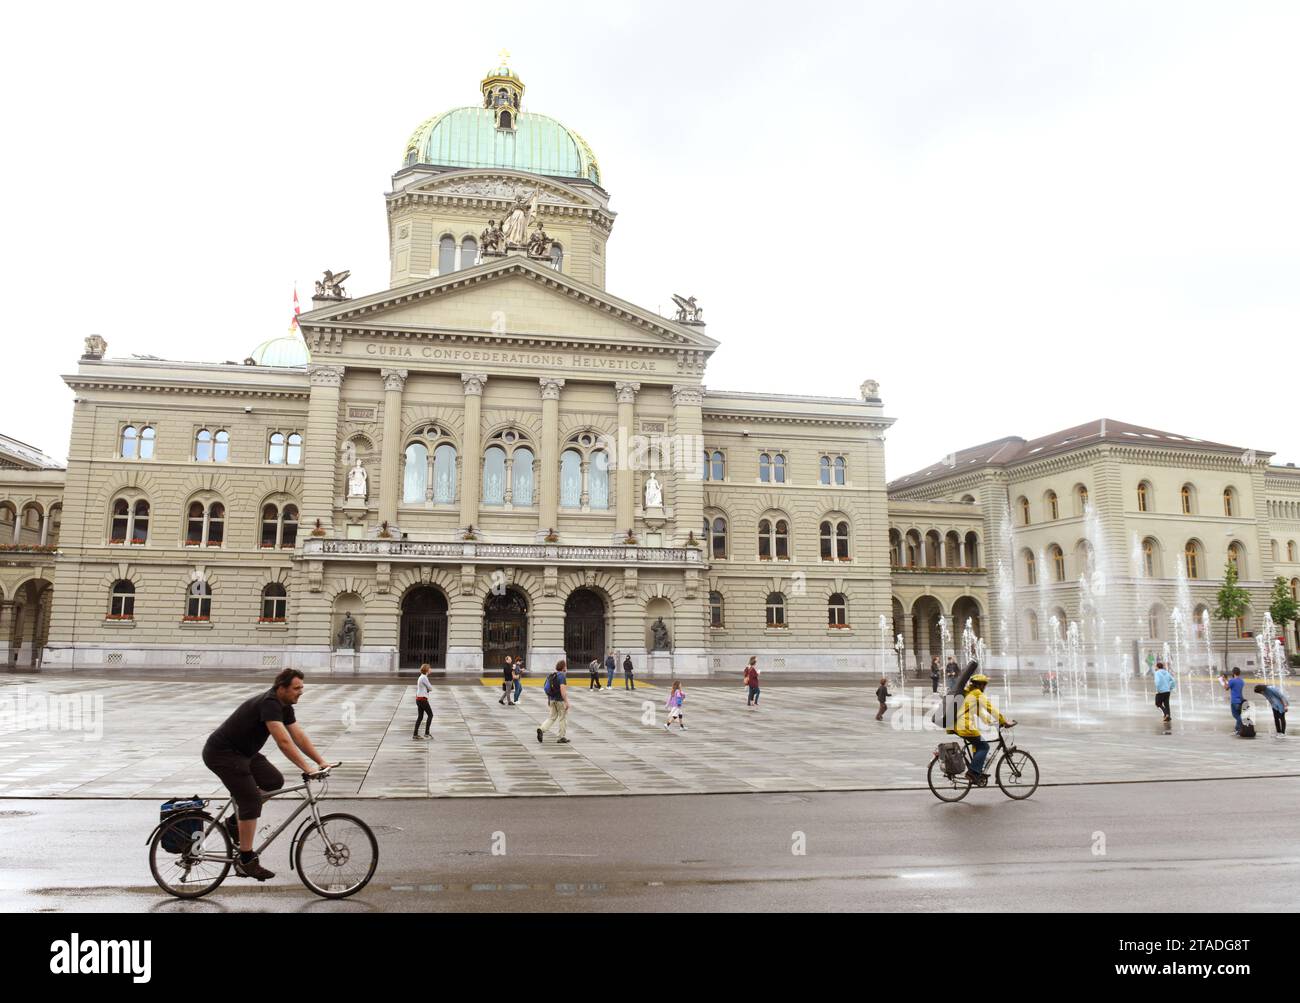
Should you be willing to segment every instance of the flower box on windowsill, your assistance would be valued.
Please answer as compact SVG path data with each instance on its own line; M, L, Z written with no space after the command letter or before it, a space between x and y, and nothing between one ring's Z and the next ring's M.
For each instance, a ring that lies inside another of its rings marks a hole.
M843 631L852 630L851 625L845 624L830 624L827 629Z
M185 547L201 547L202 545L200 541L194 541L186 540L184 544Z
M760 555L758 559L761 561L765 561L769 562L773 560L773 557Z
M210 541L205 545L208 547L222 547L224 541Z
M851 562L852 559L849 557L839 557L837 560L840 562Z
M199 617L183 616L181 622L181 627L211 627L211 617Z
M104 621L104 626L111 628L133 628L135 624L134 616L118 616L108 615Z
M774 630L784 631L789 629L788 625L784 624L770 624L765 628L770 631Z
M287 623L287 618L283 617L271 617L273 618L260 617L258 621L259 624L268 625L282 625Z
M108 545L112 546L125 545L126 543L125 538L111 538Z

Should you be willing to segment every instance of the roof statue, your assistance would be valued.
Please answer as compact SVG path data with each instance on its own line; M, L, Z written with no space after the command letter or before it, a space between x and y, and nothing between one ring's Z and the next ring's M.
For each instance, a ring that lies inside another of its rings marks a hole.
M703 325L704 322L702 318L703 310L698 305L695 297L685 298L679 295L674 294L673 299L678 308L676 319L678 323L693 325Z
M342 284L350 275L350 271L344 271L337 274L325 269L323 279L316 282L315 296L319 298L343 300L348 298Z
M529 238L528 251L530 257L541 259L550 259L553 243L552 239L546 233L542 222L539 218L536 224L536 228Z
M516 196L514 205L502 225L507 249L525 249L529 243L529 226L536 211L541 189L535 189L531 196L521 194Z

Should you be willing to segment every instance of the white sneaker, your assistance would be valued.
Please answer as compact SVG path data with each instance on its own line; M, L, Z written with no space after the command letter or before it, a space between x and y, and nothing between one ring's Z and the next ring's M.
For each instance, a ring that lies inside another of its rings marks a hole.
M670 729L670 724L666 724L664 725L665 731L669 731Z

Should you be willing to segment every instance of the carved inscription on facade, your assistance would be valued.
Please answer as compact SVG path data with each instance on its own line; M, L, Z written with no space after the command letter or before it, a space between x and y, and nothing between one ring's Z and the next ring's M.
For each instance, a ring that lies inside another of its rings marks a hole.
M587 369L611 371L633 371L653 373L659 371L659 361L648 359L604 357L567 353L545 353L442 348L430 346L395 345L370 343L365 346L365 353L373 357L422 359L455 363L492 363L504 365L538 366L548 368Z

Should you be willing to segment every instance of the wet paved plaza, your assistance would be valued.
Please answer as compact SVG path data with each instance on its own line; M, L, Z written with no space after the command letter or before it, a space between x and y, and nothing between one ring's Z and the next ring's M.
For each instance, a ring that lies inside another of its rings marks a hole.
M331 783L332 796L372 798L665 794L923 788L931 753L942 734L922 728L930 693L910 688L893 699L885 720L877 723L872 684L845 681L817 682L766 679L759 711L747 709L743 688L714 682L687 683L686 732L664 732L666 686L640 684L638 690L589 691L585 679L571 687L570 746L536 742L535 727L545 719L545 701L535 679L516 709L499 706L500 691L488 683L441 683L435 688L433 741L413 741L414 689L408 682L309 681L297 716L324 756L344 763ZM265 681L98 677L45 674L0 676L0 798L135 798L157 800L178 795L220 796L222 788L200 761L204 739L238 704L266 686ZM1021 720L1017 742L1036 757L1044 784L1300 775L1300 736L1274 741L1267 706L1256 707L1259 739L1235 739L1227 705L1208 680L1200 680L1174 701L1175 724L1166 732L1142 684L1127 693L1116 683L1107 691L1050 699L1036 685L995 683L989 694L1006 713ZM270 742L264 751L279 767L287 766Z

